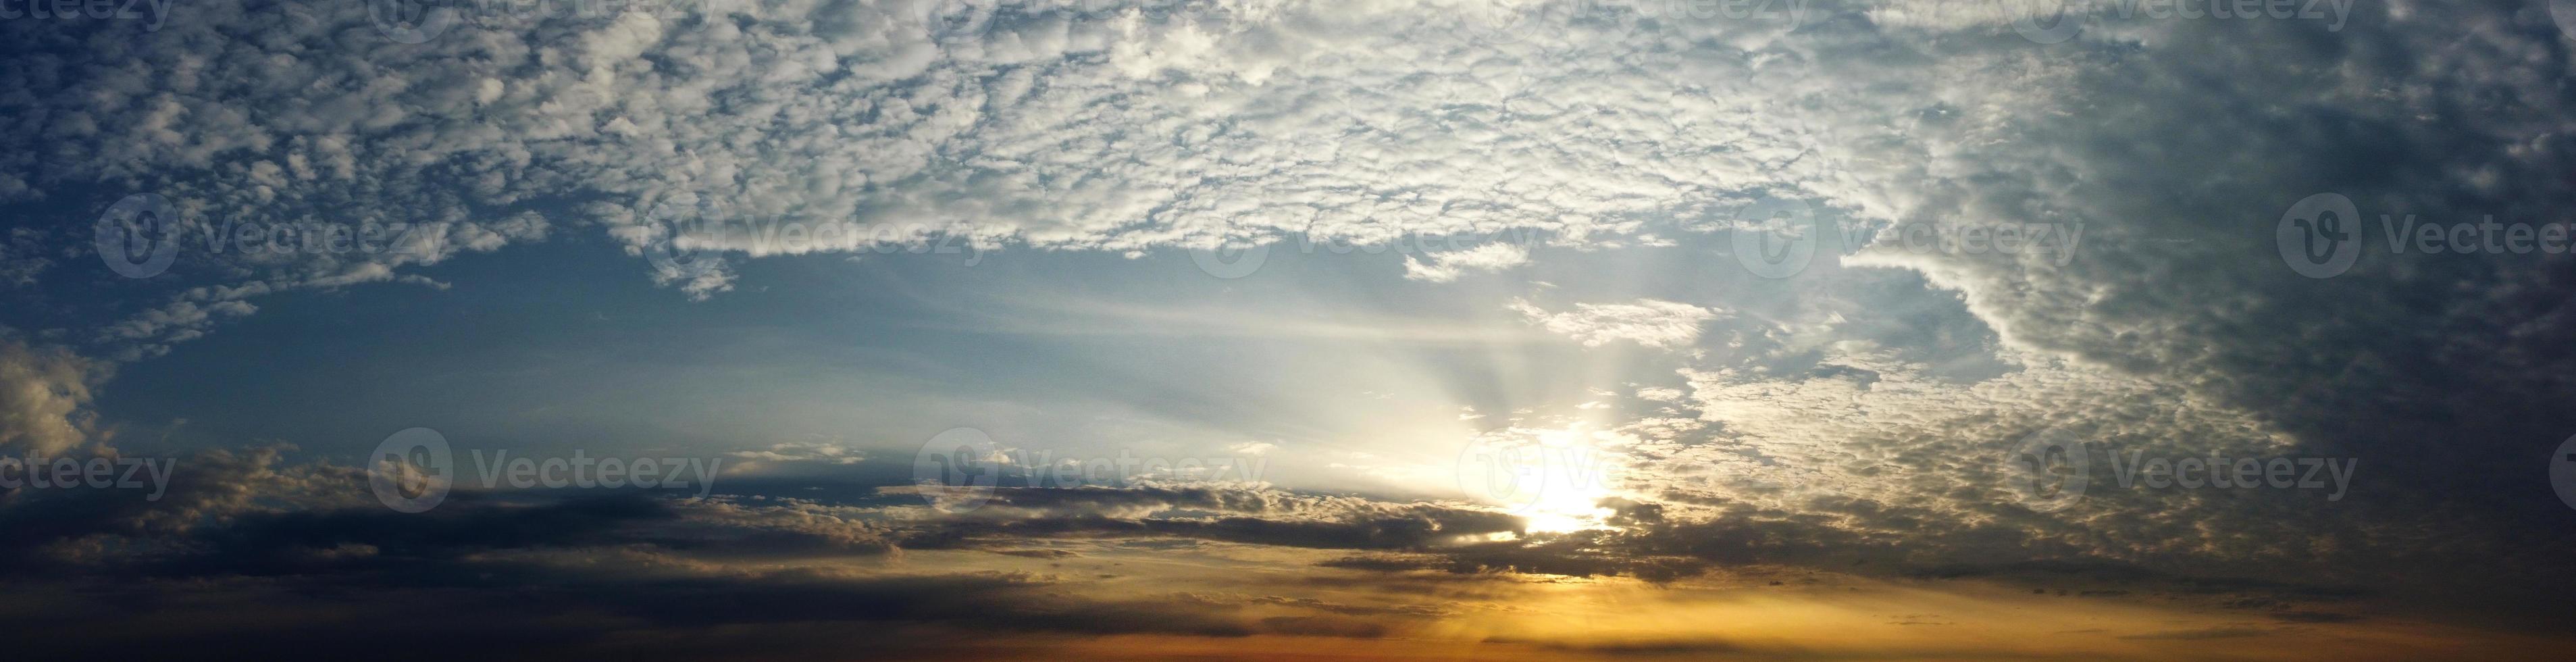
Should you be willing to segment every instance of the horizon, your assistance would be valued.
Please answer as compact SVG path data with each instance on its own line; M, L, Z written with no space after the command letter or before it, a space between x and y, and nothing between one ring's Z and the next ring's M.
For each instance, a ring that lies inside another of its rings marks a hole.
M39 633L26 652L215 659L305 654L413 659L1959 659L2320 660L2533 659L2576 649L2576 563L2576 256L2576 2L1649 0L894 0L33 2L0 6L0 512L0 614Z

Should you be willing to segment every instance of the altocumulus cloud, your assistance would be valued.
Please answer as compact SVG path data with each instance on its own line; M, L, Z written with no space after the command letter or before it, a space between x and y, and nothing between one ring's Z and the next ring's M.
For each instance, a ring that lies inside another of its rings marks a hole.
M1699 339L1701 323L1717 316L1721 311L1682 303L1656 300L1645 300L1624 304L1577 304L1573 311L1551 313L1523 300L1514 300L1508 307L1524 315L1533 323L1549 331L1567 336L1589 347L1599 346L1622 340L1653 348L1673 348L1686 346Z
M2567 260L2547 255L2386 256L2333 280L2306 279L2283 266L2271 241L2283 208L2319 191L2348 194L2369 215L2557 221L2571 192L2570 44L2541 3L2493 1L2363 4L2340 30L2298 21L2112 21L2059 44L2036 45L2012 30L2013 11L1930 12L1913 3L1815 2L1804 21L1654 19L1613 3L1576 15L1544 13L1509 40L1447 3L880 3L784 1L463 26L416 45L384 38L361 7L274 3L194 7L147 34L108 24L0 23L19 55L0 64L0 204L100 209L128 192L167 196L191 233L242 221L404 224L428 229L423 251L206 254L148 282L102 284L81 254L93 214L10 232L0 282L124 293L110 323L0 346L0 444L60 450L88 443L84 405L107 362L145 359L248 314L273 293L428 280L420 267L570 235L603 237L639 257L636 271L693 298L720 296L743 281L733 261L779 254L852 251L959 235L982 246L1131 253L1321 236L1362 240L1530 227L1572 252L1655 246L1706 233L1756 198L1799 198L1846 222L1905 224L2084 223L2079 255L1910 253L1889 242L1843 247L1847 281L1948 295L1990 335L1957 343L2011 367L2000 378L1830 332L1864 333L1859 295L1822 294L1779 320L1737 319L1680 296L1556 307L1509 303L1527 322L1585 344L1691 348L1707 325L1730 324L1742 351L1682 358L1669 416L1636 424L1643 459L1705 471L1645 471L1615 510L1621 531L1432 549L1441 540L1514 531L1491 513L1442 505L1227 493L1006 493L992 514L887 525L811 502L464 504L453 529L394 525L346 509L346 470L273 468L249 451L206 463L233 472L165 506L83 505L111 515L14 548L27 563L142 564L165 574L390 568L472 576L487 564L649 559L676 574L637 584L673 594L844 606L880 597L931 614L966 614L1046 580L1019 576L849 580L822 594L678 553L738 541L859 555L1073 537L1161 538L1407 553L1345 561L1347 567L1675 577L1715 563L1866 564L1894 575L2067 577L2249 595L2265 608L2348 596L2347 583L2422 593L2469 588L2509 606L2544 609L2576 582L2560 558L2576 526L2544 492L2491 490L2576 428ZM2162 451L2351 453L2389 481L2341 506L2205 492L2103 494L2091 513L2030 513L2000 495L1994 461L2014 438L2048 427ZM674 275L642 260L704 220L845 223L899 230L788 245L728 234L710 268ZM1330 620L1186 619L1156 605L1105 605L1099 619L1029 614L1055 630L1371 634ZM1539 252L1516 246L1409 259L1407 275L1433 284L1528 265ZM197 545L123 544L147 534L205 536ZM287 506L251 503L251 492L295 494ZM2269 572L2293 579L2256 584L2221 579Z

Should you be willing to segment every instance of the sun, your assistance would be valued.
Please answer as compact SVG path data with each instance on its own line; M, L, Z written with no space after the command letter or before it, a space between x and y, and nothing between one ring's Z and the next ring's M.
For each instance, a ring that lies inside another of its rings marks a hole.
M1621 437L1579 424L1560 429L1508 429L1474 439L1458 459L1460 488L1473 499L1523 517L1527 532L1558 533L1605 528L1612 511L1599 505L1603 499L1619 495L1617 478L1625 473L1625 456L1607 450L1620 445Z
M1610 485L1601 480L1585 480L1569 475L1566 480L1551 480L1532 503L1520 512L1526 522L1527 529L1533 533L1564 533L1583 530L1607 528L1606 519L1614 512L1598 505L1601 500L1615 494Z

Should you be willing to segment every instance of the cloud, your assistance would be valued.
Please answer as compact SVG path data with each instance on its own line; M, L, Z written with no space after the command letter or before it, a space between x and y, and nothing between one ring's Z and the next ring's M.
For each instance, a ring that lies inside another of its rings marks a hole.
M418 45L380 35L364 9L258 5L212 9L112 44L73 38L87 27L8 25L12 34L52 55L14 61L0 72L19 91L0 104L20 124L0 165L0 201L56 201L64 228L84 228L106 204L83 186L160 194L176 203L191 241L246 227L426 227L420 251L209 251L191 242L170 274L141 285L332 288L397 279L463 251L494 251L574 232L602 234L639 257L637 271L696 300L733 289L739 259L945 243L1130 252L1302 234L1372 243L1412 233L1473 234L1512 228L1544 229L1557 245L1611 246L1665 216L1692 216L1825 171L1776 112L1788 103L1741 104L1753 89L1788 89L1809 66L1772 41L1797 26L1776 21L1676 23L1703 43L1736 42L1724 58L1693 58L1682 41L1638 40L1639 26L1585 23L1532 29L1582 50L1555 58L1531 45L1485 41L1482 19L1435 2L1371 5L1215 3L1153 8L1045 1L911 7L793 2L754 8L723 3L595 16L543 11L467 23ZM186 297L138 312L102 353L146 357L206 327L186 320L225 298ZM1409 273L1435 281L1524 263L1527 246L1495 245L1416 258ZM653 269L649 253L679 247L710 251L702 269ZM1612 55L1642 45L1671 66L1629 67ZM344 81L321 98L305 99L316 81ZM1512 77L1460 65L1509 62ZM279 38L256 42L228 38L251 28Z
M0 336L0 451L29 452L45 455L60 455L89 440L91 385L105 377L103 366L63 349L31 347L15 339Z
M287 464L272 447L251 453L212 451L185 458L169 498L153 502L119 489L8 495L0 500L0 522L16 532L0 549L0 572L57 607L161 594L187 583L190 601L117 611L124 616L71 625L69 632L125 631L120 644L165 646L296 640L324 650L401 640L426 622L582 650L612 650L626 637L709 628L743 630L813 622L935 623L984 633L1139 634L1229 638L1259 633L1370 638L1394 632L1393 619L1437 616L1443 612L1280 596L1229 598L1093 590L1093 580L1015 571L920 571L896 563L903 548L934 552L963 541L992 540L991 552L1032 563L1084 563L1090 556L1066 549L1013 547L1034 538L1082 532L1073 544L1100 536L1183 537L1304 546L1414 546L1436 531L1475 532L1510 525L1508 516L1346 498L1181 489L1011 491L1003 496L1020 510L1121 511L1145 503L1242 509L1274 516L1133 521L1092 515L918 521L879 505L852 506L776 497L734 495L708 499L661 499L635 493L574 494L457 492L427 513L398 513L376 505L356 470L324 464ZM314 605L296 597L347 592L400 597L413 619L355 612L352 619L316 624L293 615ZM208 612L252 617L209 641L204 631L141 626L152 619ZM900 640L844 635L755 643L749 651L830 642L879 646ZM584 614L598 618L549 619L540 614Z
M1464 250L1431 253L1428 261L1413 255L1406 256L1406 279L1438 283L1453 282L1464 273L1474 271L1498 271L1528 264L1530 260L1526 250L1518 245L1497 243L1483 245Z
M1625 340L1646 347L1664 349L1687 347L1698 340L1702 323L1715 318L1724 311L1676 302L1646 299L1627 304L1578 304L1572 312L1550 313L1524 300L1515 299L1507 307L1523 314L1528 320L1551 332L1570 337L1590 348Z
M1233 487L1145 487L995 488L977 491L990 500L976 510L928 522L917 543L933 539L962 542L976 537L1026 538L1071 535L1193 538L1293 547L1339 549L1408 549L1459 538L1522 530L1525 522L1511 514L1439 504L1386 502L1356 497L1301 495L1274 490ZM923 488L893 487L881 489L888 494L914 494Z
M2273 631L2251 628L2209 628L2192 630L2165 631L2122 636L2123 639L2156 640L2200 640L2241 638L2269 636Z
M0 241L0 288L22 288L36 285L39 277L54 264L48 254L46 232L41 228L10 228L5 239Z
M731 452L726 455L752 462L820 462L834 464L852 464L865 460L865 453L835 443L825 442L786 442L772 445L769 449Z
M0 276L14 291L55 288L54 307L112 318L69 330L75 352L0 345L0 446L61 451L90 441L84 412L103 361L142 360L253 312L266 294L409 281L451 257L570 237L604 237L655 283L702 300L743 284L740 260L946 243L1127 253L1304 235L1390 243L1408 234L1543 229L1556 253L1660 246L1713 236L1728 212L1766 195L1814 200L1828 223L2083 225L2077 254L1912 252L1892 240L1854 247L1773 290L1728 289L1754 305L1643 291L1555 312L1515 299L1508 310L1587 347L1694 348L1712 321L1746 322L1679 373L1690 393L1640 390L1694 424L1642 426L1645 504L1621 510L1636 529L1582 546L1476 545L1442 557L1452 567L1668 576L1709 563L1853 563L1925 569L1972 559L2093 558L2174 578L2279 573L2320 585L2357 577L2429 593L2475 587L2536 605L2576 584L2561 557L2576 534L2559 503L2496 481L2538 474L2535 458L2575 428L2569 259L2556 255L2398 255L2369 227L2362 266L2331 280L2305 279L2281 264L2271 227L2290 203L2321 191L2351 195L2367 217L2552 222L2576 188L2576 119L2564 81L2570 43L2531 2L2389 3L2336 28L2296 21L2107 21L2066 44L2034 45L2006 25L2028 3L1945 12L1900 3L1826 4L1810 22L1661 20L1616 5L1576 18L1543 13L1521 39L1499 39L1449 3L1202 3L1172 8L1053 3L785 3L671 15L549 16L467 25L417 46L382 39L359 6L205 6L155 32L24 20L0 28L33 54L0 63L0 198L52 226L11 230ZM1229 492L1005 493L987 516L892 531L816 504L702 505L622 518L577 509L481 514L515 540L396 530L366 516L264 513L250 494L321 494L263 482L212 481L180 510L62 499L47 506L105 518L49 520L30 555L75 560L170 552L138 534L198 521L285 551L224 563L266 570L539 546L764 541L778 549L863 555L972 537L1161 536L1313 548L1413 551L1441 538L1511 530L1511 519L1467 508ZM2134 450L2357 455L2379 483L2337 504L2205 492L2107 491L2076 512L2032 513L2001 490L2001 448L2051 427ZM135 191L172 198L191 244L168 276L102 285L82 246L97 209ZM303 224L409 227L402 251L210 250L201 239ZM1525 245L1408 256L1406 277L1434 282L1536 265ZM206 462L277 481L348 482L346 473L268 471L247 452ZM704 268L664 269L653 256L702 249ZM1257 625L1189 621L1200 632L1250 633ZM627 536L627 525L669 525L662 539ZM562 540L510 528L559 524ZM1220 515L1153 517L1183 507Z

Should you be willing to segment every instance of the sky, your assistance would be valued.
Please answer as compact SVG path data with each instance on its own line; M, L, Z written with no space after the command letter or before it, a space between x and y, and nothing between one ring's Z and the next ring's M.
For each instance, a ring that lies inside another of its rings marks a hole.
M2576 1L2272 0L1388 0L132 2L106 6L0 1L0 532L0 621L27 625L26 652L234 659L285 650L397 658L982 659L2534 659L2576 648L2576 435L2576 213Z

